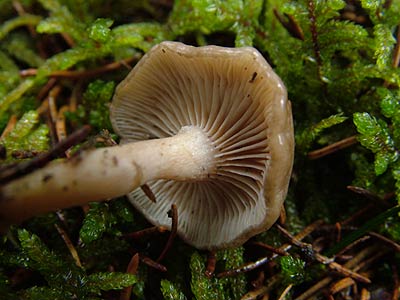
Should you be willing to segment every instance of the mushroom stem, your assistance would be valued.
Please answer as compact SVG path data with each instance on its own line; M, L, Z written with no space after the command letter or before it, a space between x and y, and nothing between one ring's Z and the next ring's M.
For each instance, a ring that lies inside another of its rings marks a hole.
M23 177L11 182L0 188L0 228L5 229L9 224L17 223L39 214L65 208L86 204L93 201L102 201L127 194L148 181L158 179L187 180L205 180L211 172L215 172L215 167L212 163L214 155L214 149L208 137L200 128L192 126L185 126L175 136L171 137L135 142L113 147L95 149L83 153L69 160L53 162L45 167Z

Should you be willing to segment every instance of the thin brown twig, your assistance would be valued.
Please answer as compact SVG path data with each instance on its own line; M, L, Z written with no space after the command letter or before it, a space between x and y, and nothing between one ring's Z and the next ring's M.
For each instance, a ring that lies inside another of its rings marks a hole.
M178 210L176 205L172 203L171 207L170 216L172 220L171 231L169 237L165 246L163 250L156 261L159 262L163 259L171 247L174 240L177 234L178 226Z
M380 234L373 232L369 232L368 234L373 237L377 238L378 240L382 241L395 250L395 251L400 252L400 245L395 242L392 240Z
M157 270L162 272L166 272L167 270L167 268L163 265L142 254L140 254L140 261L147 265L148 266L153 268Z
M56 105L57 99L58 97L61 92L61 86L59 85L55 85L50 91L46 100L48 101L48 106L52 123L54 124L56 123L57 115L58 115L57 108L57 103Z
M318 159L346 148L351 146L357 143L358 142L356 136L351 136L347 138L346 138L334 143L320 149L315 150L308 153L308 158L312 160Z
M77 84L75 84L70 97L69 100L69 111L71 112L75 112L77 109L78 102L78 98L81 92L82 84L78 80Z
M356 265L353 269L355 272L359 272L359 271L368 269L368 268L372 263L376 261L389 252L389 250L385 248L379 247L379 250L374 253L368 258L362 261Z
M279 13L277 9L273 9L274 16L275 16L284 28L288 31L291 36L300 40L304 41L304 33L298 22L296 21L294 17L288 14L285 14L286 19Z
M156 198L154 194L149 186L150 185L145 184L140 187L141 189L148 198L148 199L154 203L157 203Z
M341 256L348 251L357 245L371 238L370 236L366 235L356 240L348 245L337 253L336 254L335 256L337 257Z
M367 283L371 283L370 279L355 272L337 263L330 258L325 257L316 251L311 244L307 244L298 240L292 235L284 228L278 224L275 225L281 233L287 238L289 239L292 244L302 249L307 249L306 253L310 258L323 264L327 266L331 269L339 273L343 276L348 276L360 282Z
M267 250L271 251L271 252L281 256L288 256L289 254L288 252L284 251L279 248L276 248L264 243L260 242L257 242L255 241L250 243L251 245L255 245Z
M395 263L391 265L392 270L393 278L394 285L392 295L392 300L398 300L400 295L399 296L400 290L400 282L398 274L398 268Z
M57 115L55 125L58 142L63 140L67 137L66 122L65 117L65 113L69 111L69 107L66 105L64 105L58 110Z
M139 239L145 236L146 236L157 233L163 233L168 230L166 227L160 226L154 226L149 228L148 228L138 231L126 234L125 234L121 237L126 238Z
M319 293L333 281L333 277L331 276L327 276L318 282L296 298L294 299L296 300L300 300L315 299L315 297L311 298L315 294ZM370 255L377 251L378 250L376 246L370 246L372 247L365 248L359 252L350 260L343 266L349 269L353 268Z
M12 3L12 4L14 8L20 17L26 14L26 12L22 5L19 1L13 0ZM36 37L37 34L36 33L35 29L33 25L27 25L28 30L32 37Z
M78 253L75 248L68 235L65 230L56 224L54 224L55 227L60 235L64 241L70 253L74 260L76 265L80 268L82 268L82 264L79 257Z
M348 277L344 278L343 278L336 282L331 286L329 291L331 294L335 294L351 286L356 284L354 280L352 278Z
M73 48L76 44L72 37L67 33L65 32L61 32L61 35L65 41L70 47L71 48Z
M399 66L400 60L400 23L397 27L397 36L396 38L397 42L393 51L393 58L392 65L395 69L396 68Z
M320 292L332 282L332 277L326 277L319 281L295 299L296 300L306 300L311 298L316 292Z
M57 107L56 103L58 97L61 92L61 85L57 84L55 86L51 88L46 98L38 109L38 112L44 116L47 125L48 125L50 132L50 137L52 146L55 146L58 141L56 133L56 127L55 127L57 116Z
M362 288L361 293L361 295L360 300L370 300L370 295L369 291L365 288ZM396 300L398 300L397 298Z
M380 196L373 192L367 189L360 187L349 185L346 188L351 191L364 197L376 203L378 203L382 202L382 198Z
M270 257L268 256L260 259L254 262L248 263L243 265L238 268L225 271L217 274L217 278L220 278L234 276L238 274L248 272L260 267L261 266L278 257L280 255L274 254ZM303 239L319 227L320 227L323 222L321 219L305 227L302 231L294 237L299 241ZM293 246L290 244L285 244L278 248L278 249L282 251L287 251Z
M79 70L61 70L52 72L49 77L56 78L67 78L72 79L85 78L89 78L97 76L103 73L112 71L117 69L138 59L138 57L134 56L136 57L131 57L123 60L110 63L94 69L78 71ZM37 69L27 69L20 71L20 76L24 77L31 76L35 76L37 73Z
M36 99L40 100L44 99L51 89L55 86L57 82L57 78L50 78L47 82L41 89L37 95Z
M126 273L135 275L137 273L139 262L139 253L135 253L137 254L133 255L128 265ZM120 300L128 300L130 299L133 286L128 286L123 289L120 294Z
M278 299L279 300L284 300L286 296L290 291L293 286L293 284L291 284L287 286Z
M249 292L242 297L241 300L254 300L259 299L259 297L267 294L278 281L279 280L279 276L278 275L274 275L273 277L269 279L266 285L258 289Z
M209 251L207 257L207 264L205 273L206 277L211 278L213 275L215 270L217 258L216 260L216 251Z
M6 137L14 128L17 122L17 116L12 114L6 126L1 135L0 139L2 139Z
M285 224L286 222L287 217L286 210L285 206L283 205L280 212L279 218L278 220L280 224Z
M19 163L10 167L6 167L0 170L0 184L5 184L15 179L28 174L39 168L43 167L53 159L58 157L63 154L66 150L75 145L79 143L85 139L89 133L91 128L89 125L84 125L82 128L74 132L66 138L66 139L55 145L55 147L48 152L42 154L36 157L29 161Z

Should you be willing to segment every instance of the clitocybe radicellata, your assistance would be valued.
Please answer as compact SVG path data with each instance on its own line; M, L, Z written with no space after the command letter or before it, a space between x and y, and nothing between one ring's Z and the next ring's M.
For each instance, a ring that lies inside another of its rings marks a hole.
M152 224L167 226L171 225L167 213L173 203L177 205L179 216L178 232L183 239L196 247L204 249L216 249L239 245L252 236L269 228L277 219L287 192L293 161L294 142L291 110L284 85L259 52L252 47L228 48L214 46L194 47L175 42L163 42L150 50L117 88L111 107L111 120L115 131L121 138L121 145L88 151L68 161L51 163L46 167L1 187L0 212L3 225L18 222L40 213L87 203L91 201L100 201L127 194L131 202ZM138 187L147 183L157 199L156 204L148 199Z

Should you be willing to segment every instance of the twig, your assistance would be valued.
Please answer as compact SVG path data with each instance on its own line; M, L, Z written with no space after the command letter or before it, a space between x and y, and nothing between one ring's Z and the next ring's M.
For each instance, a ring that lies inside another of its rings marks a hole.
M139 262L139 253L135 253L137 254L133 255L128 265L126 273L135 275L137 273ZM128 286L123 289L120 294L120 300L129 300L131 295L132 290L132 286Z
M351 249L355 246L371 238L371 237L367 235L360 238L348 245L335 255L337 257L341 256L345 253Z
M361 292L361 296L360 300L370 300L370 294L368 290L364 288L362 288ZM397 298L396 300L398 300Z
M284 300L286 296L290 291L293 286L293 284L291 284L287 286L278 299L279 300Z
M148 199L154 203L156 203L156 198L150 187L146 184L145 184L140 187L141 189L148 198Z
M248 272L253 270L261 266L278 257L278 254L274 254L270 257L264 257L254 262L248 263L243 265L238 268L230 270L225 271L217 274L217 278L220 278L234 276L238 274ZM295 236L298 241L303 239L316 229L322 225L323 221L319 220L307 226L302 232ZM291 248L291 244L285 244L278 248L281 251L287 251Z
M178 224L178 213L177 206L174 204L172 204L171 207L170 216L172 220L171 231L171 232L168 239L166 244L162 252L159 257L158 256L157 262L160 262L164 257L171 247L174 240L177 234Z
M399 66L400 58L400 25L398 25L397 28L397 41L396 45L394 49L393 56L392 66L395 68L397 68Z
M140 254L140 260L145 264L157 270L162 272L166 272L167 270L167 268L163 265L142 254Z
M333 279L330 277L325 277L307 290L302 294L298 297L294 299L297 300L304 300L308 299L317 292L321 291L322 290L327 286L328 286Z
M66 231L56 224L54 224L55 227L60 235L64 241L75 262L76 265L80 268L82 268L82 264L80 260L79 256Z
M302 294L296 298L294 299L297 300L304 300L309 299L315 294L322 291L326 286L332 282L333 278L334 277L328 276L318 282L307 290ZM344 267L349 268L353 268L356 266L367 257L371 254L378 250L376 246L372 246L367 248L366 248L357 253L357 255L350 260L345 264L344 263Z
M68 34L66 32L62 32L60 33L63 38L65 41L70 47L71 48L73 48L76 44L72 37Z
M289 254L288 252L284 251L279 248L276 248L264 243L260 242L251 242L251 245L255 245L267 250L271 251L271 252L281 256L288 256Z
M57 138L59 142L63 140L67 137L65 114L65 112L69 111L69 107L67 105L63 105L58 111L56 119L55 126L56 130Z
M398 274L398 270L396 264L392 264L392 271L394 284L392 296L392 300L398 300L400 295L399 296L400 290L400 283Z
M275 275L273 277L268 280L267 285L260 288L256 290L252 291L249 292L242 297L241 300L254 300L259 299L259 297L264 295L267 294L278 281L279 280L279 276Z
M143 237L143 236L147 236L156 233L162 233L168 230L166 227L160 226L155 226L148 228L138 231L126 234L125 234L121 237L126 238L139 239Z
M320 149L312 151L307 154L308 158L312 160L321 158L322 157L326 156L333 153L351 146L357 143L358 142L356 136L353 136L349 137L329 145Z
M395 251L400 252L400 245L395 242L392 240L380 234L373 232L369 232L368 234L373 237L377 238L377 239L382 241L395 250Z
M17 117L16 115L12 115L9 120L6 126L1 135L0 139L2 139L6 137L14 128L17 122Z
M314 250L311 244L307 244L298 240L293 236L285 229L281 225L276 224L276 226L285 237L289 239L292 244L302 249L306 249L305 253L306 253L308 257L321 263L328 266L330 269L335 271L339 273L343 276L348 276L360 282L367 283L371 282L368 278L350 270L333 261L333 259L325 257Z
M351 286L356 284L354 280L352 278L348 277L344 278L343 278L338 281L330 287L330 292L331 294L335 294Z
M38 94L36 98L39 100L42 100L47 94L48 96L49 91L54 87L57 82L57 79L55 78L50 78L47 82L41 89Z
M26 13L22 5L19 1L13 0L12 3L12 4L14 8L17 12L19 16L22 16L26 14ZM33 25L27 25L29 32L30 33L32 37L36 37L36 33L35 29Z
M72 79L85 78L89 78L97 76L103 73L112 71L117 69L121 67L121 66L125 66L133 61L139 58L135 56L123 60L110 63L94 69L88 70L76 71L78 70L64 70L54 71L48 76L54 78L67 78ZM37 73L37 69L27 69L20 71L20 76L24 77L31 76L35 76Z
M206 269L205 274L208 278L211 278L214 273L216 265L216 252L214 251L209 251L207 258L207 265Z
M291 36L300 40L304 41L304 33L298 22L297 22L293 16L286 14L285 13L285 17L287 18L287 20L276 10L278 9L273 9L273 12L275 16L282 25L289 33Z
M387 254L389 251L388 249L380 247L375 253L368 258L362 261L352 268L356 272L363 270L368 269L368 266L379 259L383 256Z
M51 150L36 157L29 161L19 163L10 167L5 167L4 169L0 169L0 184L5 184L15 179L28 174L37 169L43 167L53 159L58 157L64 153L68 149L73 146L82 141L86 138L89 133L91 129L89 125L85 125L80 129L74 132L70 135L64 140L59 143Z

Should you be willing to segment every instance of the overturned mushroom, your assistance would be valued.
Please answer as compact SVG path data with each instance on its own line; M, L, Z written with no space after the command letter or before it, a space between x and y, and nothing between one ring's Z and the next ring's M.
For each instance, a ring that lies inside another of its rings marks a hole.
M170 224L167 213L173 202L178 206L179 220L178 232L183 239L198 248L211 249L223 248L241 244L250 237L268 228L276 221L286 194L292 166L294 142L291 110L284 85L265 60L254 48L193 47L175 42L163 42L150 50L117 88L111 107L111 118L114 129L123 138L120 146L93 150L66 162L52 163L48 166L2 187L0 197L0 212L3 223L18 222L39 213L128 194L131 202L153 224L166 226ZM148 199L138 187L147 183L157 198L156 204Z

